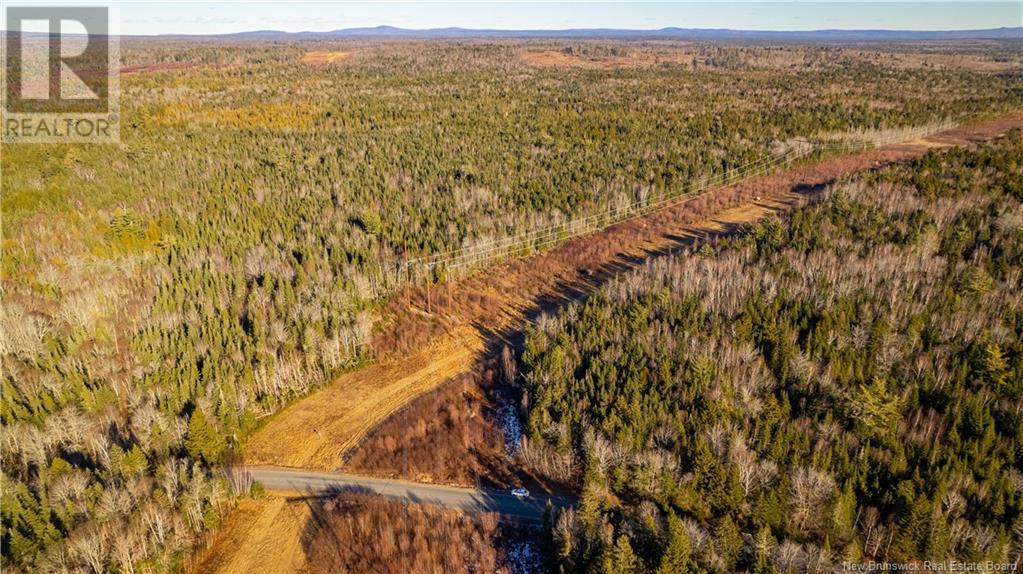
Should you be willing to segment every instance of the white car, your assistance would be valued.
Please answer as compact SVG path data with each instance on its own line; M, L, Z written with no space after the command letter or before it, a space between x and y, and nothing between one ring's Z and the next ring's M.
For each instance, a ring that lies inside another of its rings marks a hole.
M525 499L529 497L529 491L524 488L516 488L511 491L511 494L517 498L521 499Z

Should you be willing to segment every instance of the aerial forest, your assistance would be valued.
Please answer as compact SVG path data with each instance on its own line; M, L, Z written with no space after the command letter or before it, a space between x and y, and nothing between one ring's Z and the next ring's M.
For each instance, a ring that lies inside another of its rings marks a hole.
M611 282L584 302L538 320L529 331L522 358L528 438L522 455L539 471L580 485L579 508L564 511L553 525L556 572L829 572L845 563L942 561L1020 563L1023 549L1023 136L1018 130L999 141L973 149L934 150L908 164L882 168L841 181L789 215L750 224L733 236L656 260Z
M691 188L691 183L780 155L801 139L895 129L997 114L1023 103L1019 50L1014 45L844 47L581 41L281 42L124 39L120 145L3 145L3 204L0 435L3 563L16 571L175 572L220 523L232 499L251 494L251 483L221 469L265 419L342 372L374 359L367 346L383 302L403 284L408 260L489 242L601 210ZM566 567L597 567L617 552L641 570L664 563L658 545L668 531L688 548L684 562L726 570L740 564L784 571L785 561L836 554L917 556L930 545L978 555L1004 555L1020 510L1018 447L1020 440L1019 137L981 152L934 154L909 170L893 170L842 188L787 223L769 222L692 260L661 262L530 335L531 441L580 455L586 503L557 526ZM311 64L304 54L332 49L349 55ZM416 281L451 281L440 267ZM602 58L631 58L628 65L604 65ZM763 549L750 555L747 534Z

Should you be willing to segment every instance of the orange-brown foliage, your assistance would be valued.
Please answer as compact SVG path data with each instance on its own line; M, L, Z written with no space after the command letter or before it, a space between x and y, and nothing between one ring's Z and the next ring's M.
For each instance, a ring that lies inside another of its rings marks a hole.
M350 56L352 52L344 51L311 51L303 54L302 62L306 64L317 65L334 63L334 62L342 60Z
M497 516L493 514L468 515L459 510L421 505L407 505L364 494L343 494L325 503L318 520L311 521L304 540L310 571L329 573L356 573L403 574L411 572L426 574L449 574L465 572L497 572L500 558L497 544L500 533Z
M462 376L423 396L376 428L371 436L352 455L345 467L347 471L381 476L400 477L423 481L474 486L478 476L488 476L503 487L514 481L510 462L504 452L503 438L492 419L497 397L489 396L485 389L493 379L493 369L485 368L482 373Z

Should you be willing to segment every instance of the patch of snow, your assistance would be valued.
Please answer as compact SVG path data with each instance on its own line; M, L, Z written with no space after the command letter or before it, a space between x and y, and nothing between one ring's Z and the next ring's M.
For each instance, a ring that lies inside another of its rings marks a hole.
M507 548L507 558L512 574L542 574L546 572L543 565L540 552L534 541L518 539L509 541Z
M505 403L498 409L498 416L502 429L506 450L506 454L510 457L514 457L518 450L523 434L522 425L515 405L511 403Z

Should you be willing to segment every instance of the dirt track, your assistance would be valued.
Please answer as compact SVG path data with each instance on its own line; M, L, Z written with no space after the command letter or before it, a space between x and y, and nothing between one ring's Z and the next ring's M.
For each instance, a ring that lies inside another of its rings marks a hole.
M688 202L571 242L526 261L512 261L454 285L411 293L411 309L405 296L396 296L385 308L386 319L371 345L384 360L345 376L281 412L246 443L245 462L330 470L340 467L342 453L356 446L371 428L413 398L472 367L488 345L494 348L519 331L522 321L597 287L613 275L637 266L652 256L691 244L694 238L721 233L774 212L786 211L806 200L808 195L852 173L919 156L932 147L967 144L990 139L1023 124L1023 110L992 121L950 131L915 142L833 159L710 191ZM303 571L305 562L301 553L300 535L308 510L300 503L271 498L259 501L244 501L230 517L211 549L201 554L194 570L202 572L251 572L253 566L273 565L276 572Z
M385 360L341 377L333 383L286 409L286 416L276 416L247 442L243 456L248 464L267 465L324 470L333 470L341 466L343 453L356 446L372 427L412 399L471 367L483 349L482 341L477 332L468 328L457 329L424 345L422 350L401 360Z

